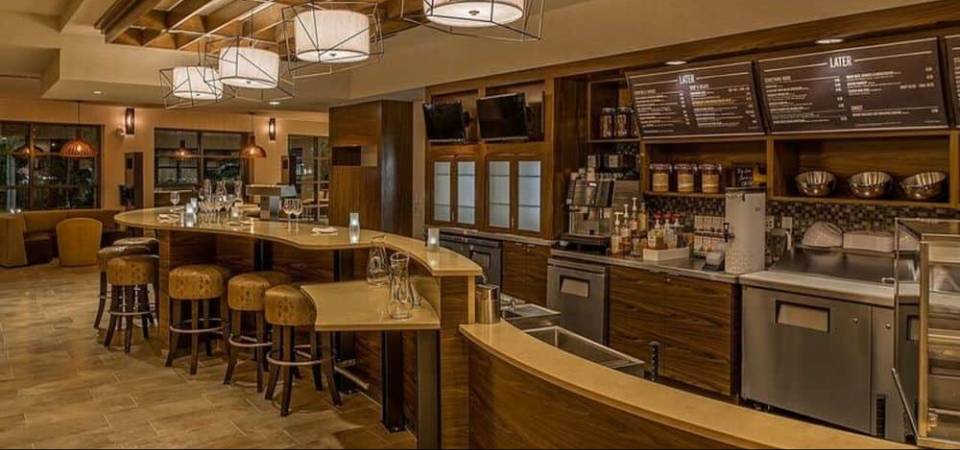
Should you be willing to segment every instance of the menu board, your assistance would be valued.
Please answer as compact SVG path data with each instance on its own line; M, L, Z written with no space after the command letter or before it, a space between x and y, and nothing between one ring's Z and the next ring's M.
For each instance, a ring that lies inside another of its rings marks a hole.
M948 55L950 72L949 77L951 81L951 93L955 107L954 110L957 123L960 126L960 36L948 36L946 40L948 51Z
M763 130L758 109L752 62L741 62L732 64L687 68L683 70L627 73L627 77L633 96L637 118L643 136L647 138L716 135L740 135L761 134Z
M938 42L936 38L852 48L764 60L759 61L762 86L769 122L773 132L800 132L937 128L947 127L948 123L940 71Z

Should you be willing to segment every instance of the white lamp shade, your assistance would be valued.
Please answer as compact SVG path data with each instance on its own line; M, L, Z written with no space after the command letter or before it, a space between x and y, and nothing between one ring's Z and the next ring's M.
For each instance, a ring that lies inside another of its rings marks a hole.
M173 68L172 77L173 95L178 98L194 100L218 100L222 98L223 94L223 86L219 79L219 75L216 69L211 67L195 66L182 66Z
M490 27L512 23L523 17L525 8L525 0L424 0L424 11L428 19L437 24L454 27L471 28Z
M225 84L242 88L261 89L272 89L278 86L280 58L277 53L267 50L249 47L230 46L221 49L219 56L219 67L221 76L220 80Z
M337 10L311 9L297 15L295 27L295 41L297 58L304 61L326 63L352 63L367 60L370 55L370 18L365 14L353 11Z

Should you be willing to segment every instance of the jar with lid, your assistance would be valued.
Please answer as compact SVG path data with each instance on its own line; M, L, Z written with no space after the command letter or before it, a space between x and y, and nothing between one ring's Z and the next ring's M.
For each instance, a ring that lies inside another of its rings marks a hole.
M615 136L618 138L628 138L631 134L631 123L633 122L634 112L632 108L628 107L621 107L617 109L615 125Z
M694 193L696 186L695 180L696 180L697 164L676 164L674 168L677 178L677 191L680 193Z
M652 180L651 181L651 188L654 193L665 193L670 191L670 175L673 167L669 164L657 163L655 164L651 164L650 168Z
M601 110L599 125L599 137L602 139L611 139L615 137L615 132L617 109L608 107Z
M706 194L717 194L721 193L722 167L720 164L707 163L700 165L701 179L701 191Z

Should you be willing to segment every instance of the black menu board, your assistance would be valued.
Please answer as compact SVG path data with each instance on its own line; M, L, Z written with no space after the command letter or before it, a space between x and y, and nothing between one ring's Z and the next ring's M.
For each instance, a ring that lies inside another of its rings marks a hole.
M960 125L960 36L950 36L946 38L950 71L949 77L951 81L951 93L955 107L955 117L958 125Z
M693 67L669 71L627 73L627 77L633 96L637 118L643 136L647 138L673 138L689 136L720 135L744 135L761 134L763 130L759 113L751 61L738 63L703 67Z
M769 122L773 132L800 132L942 128L948 126L940 71L938 42L936 38L860 47L763 60L759 62L762 86Z

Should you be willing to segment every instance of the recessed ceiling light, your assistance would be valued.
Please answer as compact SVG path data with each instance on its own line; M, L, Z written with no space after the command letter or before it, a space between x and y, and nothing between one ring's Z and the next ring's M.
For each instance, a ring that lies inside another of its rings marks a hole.
M816 44L821 45L827 45L838 44L844 42L844 38L825 38L815 41Z
M687 61L683 60L672 60L666 62L666 65L671 66L678 66L687 64Z
M103 91L97 90L93 91L94 96L95 95L99 95L98 96L103 94Z
M281 102L277 101L271 101L270 100L269 105L273 106L277 106L281 104Z

